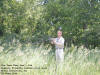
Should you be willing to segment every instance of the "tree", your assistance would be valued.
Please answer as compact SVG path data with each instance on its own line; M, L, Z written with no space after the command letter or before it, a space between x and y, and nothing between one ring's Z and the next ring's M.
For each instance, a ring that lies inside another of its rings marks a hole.
M94 22L98 22L100 21L99 16L100 18L99 11L100 13L99 7L100 9L100 3L99 5L98 1L90 0L63 0L64 1L60 0L49 0L47 5L45 5L45 9L44 12L45 10L43 17L42 17L46 22L45 24L47 27L48 32L53 31L51 34L55 35L57 34L53 32L56 32L57 29L60 25L63 29L64 33L64 37L66 40L68 44L74 43L76 45L84 45L86 44L82 41L85 40L81 37L83 37L83 34L85 38L87 38L84 34L89 28L89 32L90 32L92 31L90 30L95 28L93 27L98 25ZM95 35L93 31L93 35L92 35L94 38L92 38L92 40L87 42L88 43L88 47L95 44L93 43L95 42L96 44L96 41L93 42L91 41L95 38L96 38L96 33ZM52 22L54 26L53 25L53 29L52 31L52 27L50 27L51 24L50 23ZM89 34L90 36L88 37L91 37L91 34ZM93 47L93 48L97 46L97 43L96 46ZM98 41L100 41L99 38Z

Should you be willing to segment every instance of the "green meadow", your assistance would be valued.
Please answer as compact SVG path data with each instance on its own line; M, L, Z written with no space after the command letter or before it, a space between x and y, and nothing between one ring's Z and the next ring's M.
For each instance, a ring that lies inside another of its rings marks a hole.
M65 75L100 75L100 53L98 48L93 49L89 50L90 49L85 48L82 46L78 48L77 47L73 45L70 47L66 47L64 50L64 61L62 64L61 62L62 66L63 67L58 67L57 69L57 65L55 59L55 52L53 48L52 50L52 47L48 45L44 46L43 44L39 45L38 44L36 45L31 44L33 43L21 44L20 42L16 43L13 42L13 44L9 43L11 44L6 44L6 43L1 46L0 47L0 64L2 68L2 65L24 65L24 68L26 67L25 71L24 72L21 68L21 72L19 71L18 70L17 75L62 75L60 74ZM27 67L32 67L32 69L31 69ZM23 69L23 66L21 66L22 67Z

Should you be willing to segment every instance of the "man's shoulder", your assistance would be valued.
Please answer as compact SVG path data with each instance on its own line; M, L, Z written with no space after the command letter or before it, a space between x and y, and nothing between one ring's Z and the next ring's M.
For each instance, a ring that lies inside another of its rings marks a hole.
M64 39L62 36L61 39Z
M61 40L64 40L63 36L62 38L61 36Z

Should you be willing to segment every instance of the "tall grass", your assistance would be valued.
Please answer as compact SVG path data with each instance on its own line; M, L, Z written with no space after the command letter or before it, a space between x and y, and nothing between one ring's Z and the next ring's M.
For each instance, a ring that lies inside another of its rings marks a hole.
M55 54L52 48L48 46L39 45L41 46L30 44L32 43L22 44L19 42L15 43L15 40L14 42L7 44L5 43L1 45L3 46L0 46L0 65L3 64L19 64L17 65L23 64L25 65L30 64L35 68L30 70L29 70L26 72L21 72L17 74L20 75L62 75L60 74L65 75L100 75L100 53L98 48L90 50L85 48L82 46L78 48L74 46L73 45L69 48L66 47L64 50L64 57L65 55L64 61L62 65L62 67L57 69L56 63L55 60ZM47 69L42 69L42 68L46 68Z

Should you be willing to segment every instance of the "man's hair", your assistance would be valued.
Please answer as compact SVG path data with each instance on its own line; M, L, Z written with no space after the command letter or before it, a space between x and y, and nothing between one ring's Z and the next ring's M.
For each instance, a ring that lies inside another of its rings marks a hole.
M61 32L63 31L61 30L56 30Z
M58 31L62 32L62 30L58 30L57 33Z

